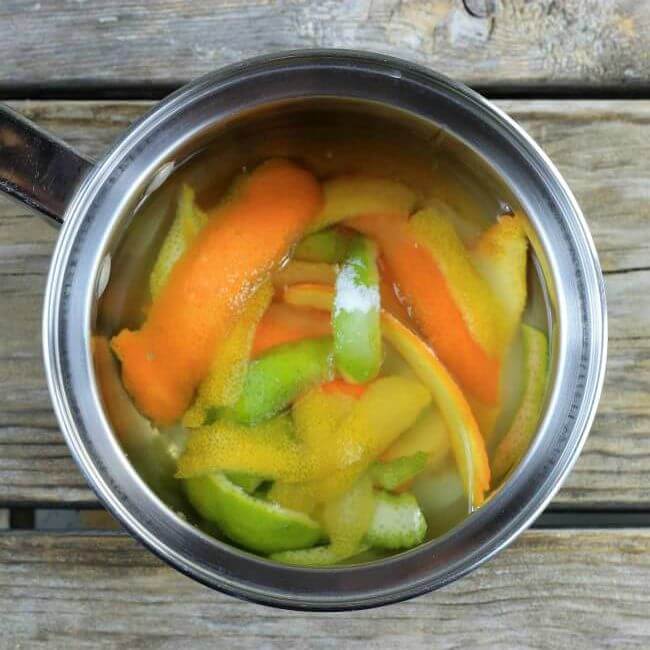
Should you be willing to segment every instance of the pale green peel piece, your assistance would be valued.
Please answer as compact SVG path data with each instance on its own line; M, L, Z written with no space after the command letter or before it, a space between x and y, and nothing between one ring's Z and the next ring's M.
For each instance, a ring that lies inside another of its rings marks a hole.
M356 383L364 383L374 379L380 370L382 359L382 342L380 322L380 302L379 275L377 265L377 248L375 243L361 236L356 236L351 243L350 252L337 277L332 315L332 320L334 335L334 356L337 368L346 380Z
M364 540L372 547L395 550L411 548L419 544L424 540L427 529L427 523L415 497L409 493L404 493L400 495L393 495L380 490L376 495L376 508L369 529Z
M200 230L204 227L208 220L207 215L195 204L195 191L189 186L184 184L179 195L176 215L161 247L150 276L150 291L153 298L157 296L166 282L173 267L185 252Z
M265 554L310 547L318 543L323 537L323 532L318 523L305 514L290 510L247 494L243 489L230 481L221 472L189 479L185 483L186 493L191 504L203 518L218 525L221 531L231 540L247 549Z
M371 476L376 484L385 489L391 491L413 478L418 474L426 467L428 458L427 454L423 452L418 452L409 456L403 456L387 462L375 462L371 467Z
M347 255L350 243L350 235L336 228L330 228L309 235L302 240L297 246L294 255L295 259L304 261L322 263L335 264L343 261Z
M375 500L369 475L365 474L341 497L325 506L322 517L325 529L330 539L330 544L305 551L280 553L272 555L272 559L283 563L316 566L334 564L362 552L366 546L361 542L371 522L375 508Z
M511 426L495 450L492 466L493 477L496 482L504 477L521 459L528 448L537 428L544 398L548 373L548 342L545 334L539 330L527 325L521 325L524 354L524 378L525 384L522 399Z

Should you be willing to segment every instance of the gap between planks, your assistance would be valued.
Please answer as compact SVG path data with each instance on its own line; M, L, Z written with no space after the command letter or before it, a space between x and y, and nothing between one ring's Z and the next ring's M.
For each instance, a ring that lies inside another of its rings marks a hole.
M175 572L124 534L38 534L27 532L0 534L0 603L3 647L92 647L175 648L181 645L212 650L219 643L241 650L246 648L321 649L380 650L389 646L412 649L447 648L545 649L646 648L650 646L649 594L647 587L650 580L650 530L535 530L526 532L507 549L464 578L436 592L388 607L358 612L323 613L289 612L246 603L210 590Z
M0 530L23 531L27 530L39 533L76 532L123 531L121 524L106 510L92 507L76 508L62 504L58 507L22 507L0 509ZM551 506L537 518L529 528L536 530L587 529L609 529L650 528L650 510L598 510L558 509Z
M69 84L53 82L47 85L39 84L29 84L7 85L0 80L0 102L33 101L160 101L181 88L186 82L179 81L175 83L151 84L140 83L111 85L86 82L81 84ZM470 88L487 99L493 101L534 101L538 100L561 101L597 101L650 100L650 83L633 86L617 85L590 87L540 85L533 84L520 87L516 85L483 85L469 84Z
M650 6L637 0L554 0L485 2L481 11L468 10L462 0L384 0L372 2L324 2L320 0L242 0L235 2L223 0L149 0L146 4L121 0L84 0L82 11L76 4L64 1L34 2L7 0L0 4L0 76L7 87L31 89L58 83L66 87L171 87L229 64L237 64L250 57L273 52L309 48L350 48L374 51L405 58L484 89L549 88L571 92L598 92L599 88L620 88L630 91L648 89Z

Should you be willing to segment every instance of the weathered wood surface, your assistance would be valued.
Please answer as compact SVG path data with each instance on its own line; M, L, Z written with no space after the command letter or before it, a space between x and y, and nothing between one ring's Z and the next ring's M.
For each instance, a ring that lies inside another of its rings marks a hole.
M586 214L605 268L610 319L610 347L608 373L600 410L584 452L554 504L569 507L601 507L650 508L650 370L650 339L647 328L650 317L650 205L646 197L650 170L650 101L507 101L499 104L529 128L566 176ZM23 208L0 198L0 448L0 503L95 503L95 499L70 458L52 412L43 374L40 345L40 313L46 273L56 233L41 221L28 215ZM67 139L88 155L97 155L113 137L149 105L141 102L18 102L15 107Z
M150 0L146 3L111 0L4 0L0 5L0 78L3 89L42 89L43 83L51 88L101 85L146 88L154 84L178 84L223 65L266 52L309 47L337 47L372 50L408 58L474 84L491 87L566 87L572 92L586 87L647 88L650 59L650 3L633 0L428 0L350 0L343 2L315 0L241 0L216 2L212 0Z
M649 530L528 531L512 547L463 580L432 594L404 603L370 611L331 614L291 613L249 604L212 592L171 570L129 538L122 535L48 535L9 533L0 534L0 605L2 613L2 648L105 647L156 648L283 648L409 649L440 648L541 649L646 648L650 646L650 596L647 586L650 581L650 531Z

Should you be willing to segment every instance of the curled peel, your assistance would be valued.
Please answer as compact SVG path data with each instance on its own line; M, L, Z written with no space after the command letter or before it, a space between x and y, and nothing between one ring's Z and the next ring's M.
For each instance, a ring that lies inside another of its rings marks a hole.
M320 209L321 193L319 184L311 174L287 161L273 160L263 164L251 173L237 193L220 212L218 219L211 219L181 258L174 265L162 289L152 304L145 322L138 331L123 330L112 341L112 347L122 363L123 382L141 412L161 424L171 424L181 416L190 404L196 388L209 370L215 351L234 325L248 299L280 263Z
M493 309L488 304L491 299L489 288L473 266L458 238L446 230L446 247L434 246L417 228L413 228L406 214L385 214L365 216L351 221L349 225L375 239L380 246L382 257L406 301L420 330L458 382L469 392L488 404L498 404L499 390L500 358L493 350L496 341ZM420 212L420 222L429 213Z
M311 232L316 231L348 219L352 219L364 215L387 212L392 212L409 214L415 206L417 201L417 196L414 191L402 183L391 179L359 174L350 174L337 177L327 181L323 185L324 200L323 207L311 226Z
M452 449L465 490L473 508L481 505L490 486L490 469L484 441L470 407L462 392L447 370L431 349L417 336L392 315L382 309L381 319L382 335L404 358L412 368L415 374L431 393L441 413L450 434ZM331 288L319 285L294 285L285 289L284 300L291 304L326 310L331 310L334 293Z
M492 293L499 305L504 338L502 345L509 345L518 327L526 301L527 292L526 281L527 257L527 239L521 214L510 215L504 215L481 236L471 253L474 263L491 288Z

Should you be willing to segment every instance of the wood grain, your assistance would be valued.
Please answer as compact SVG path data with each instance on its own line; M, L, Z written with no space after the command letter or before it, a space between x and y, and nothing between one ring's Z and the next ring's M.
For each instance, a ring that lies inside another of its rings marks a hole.
M511 101L499 103L535 135L563 172L584 209L605 267L610 319L609 369L599 413L581 459L553 504L557 506L650 508L650 400L650 338L646 330L650 317L650 272L647 268L650 249L650 205L647 199L647 183L650 176L650 101L566 101ZM51 408L43 374L40 345L40 313L46 272L56 235L45 223L28 215L23 208L0 198L0 445L0 503L96 503L62 442ZM15 107L80 148L87 155L95 156L131 121L150 104L139 102L18 102Z
M532 531L523 535L513 546L468 577L440 591L401 604L368 611L331 614L292 613L249 604L212 592L173 571L129 538L122 535L55 535L7 533L0 535L0 604L3 614L1 647L57 648L120 647L158 649L227 647L237 650L248 648L317 649L443 648L540 649L647 648L650 644L650 597L647 587L650 580L650 530L560 531Z
M650 266L650 202L648 198L648 180L650 176L650 101L605 101L581 100L569 101L501 101L496 103L514 118L535 138L559 169L575 194L588 221L604 270L614 272Z
M647 87L647 72L650 56L650 4L633 0L509 0L505 2L475 3L457 0L349 0L345 2L314 0L151 0L147 3L112 0L4 0L0 6L0 77L4 88L80 87L132 85L144 91L153 84L179 84L221 66L264 53L297 48L332 47L378 51L414 60L470 83L490 87L537 86L566 87L573 91L594 86ZM469 12L464 6L493 6L495 10Z

